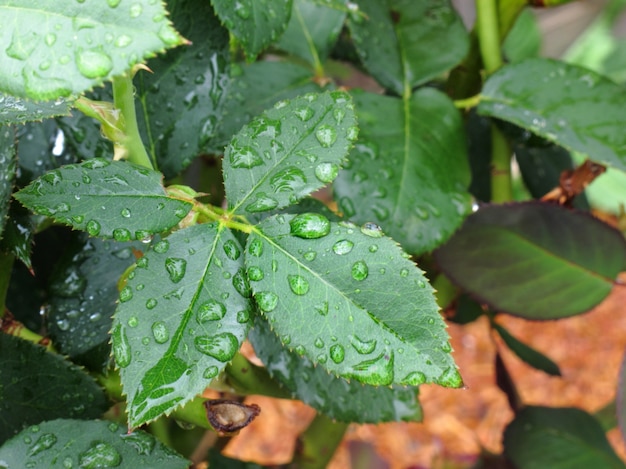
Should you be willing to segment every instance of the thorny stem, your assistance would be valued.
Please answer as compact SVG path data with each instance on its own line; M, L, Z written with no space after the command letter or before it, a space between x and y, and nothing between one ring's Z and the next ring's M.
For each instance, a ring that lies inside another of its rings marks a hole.
M322 414L317 414L315 418L306 430L299 436L300 448L296 453L292 462L294 466L300 469L322 469L326 467L340 444L349 424L342 422L334 422L328 417Z

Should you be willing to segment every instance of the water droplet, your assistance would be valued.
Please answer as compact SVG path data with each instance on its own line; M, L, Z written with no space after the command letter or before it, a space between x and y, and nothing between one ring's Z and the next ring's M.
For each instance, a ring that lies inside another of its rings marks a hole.
M347 129L346 133L346 137L349 141L353 142L357 140L359 132L359 128L355 126L352 126Z
M251 12L249 6L243 3L236 2L235 7L235 11L236 13L240 18L245 20L250 18Z
M112 446L107 443L99 442L84 452L79 455L79 464L81 468L87 469L106 468L117 467L122 463L122 458L118 451Z
M350 336L350 343L359 354L370 354L375 350L377 343L376 339L367 340L363 340L354 334L353 336Z
M300 345L297 345L294 350L298 355L302 356L305 354L305 350L304 346Z
M195 338L194 343L197 350L222 362L225 362L231 359L237 351L239 347L239 343L236 337L231 333L222 333L211 336L199 336Z
M254 213L266 211L274 209L278 206L278 201L272 198L267 196L263 193L258 193L256 201L246 206L245 209L249 212Z
M406 268L402 268L400 271L400 276L403 277L407 277L409 274L409 270Z
M54 446L57 441L57 437L51 433L43 433L37 440L34 444L29 450L29 456L33 456Z
M6 49L6 54L10 57L21 61L28 59L36 47L39 40L39 36L36 32L32 31L24 33L21 32L21 28L15 28L12 37L10 45Z
M232 279L232 284L239 294L245 298L249 298L251 294L250 288L247 277L243 268L239 268L237 272Z
M259 257L262 255L263 251L263 243L261 239L256 238L251 241L251 242L249 246L248 251L252 256Z
M316 257L317 253L314 251L308 251L304 253L303 256L307 261L313 261Z
M339 171L339 167L333 163L322 163L317 165L315 169L315 175L317 179L324 183L329 183L333 181L337 176Z
M260 309L264 312L271 312L277 307L278 303L278 297L275 293L271 292L260 292L254 296Z
M273 272L277 272L278 268L278 263L276 259L272 259L271 266L271 268Z
M354 205L351 199L347 197L342 197L339 202L339 206L344 215L349 218L355 215L356 211L354 207Z
M228 258L232 260L236 260L239 258L241 253L239 248L236 243L232 240L227 240L224 244L223 248L225 253Z
M129 36L125 34L121 34L121 35L117 37L114 43L115 47L122 48L126 47L132 43L132 38Z
M217 301L213 300L210 300L201 304L196 314L196 319L198 323L202 324L208 321L214 321L222 319L226 313L226 309L225 305Z
M105 53L96 49L91 49L89 50L83 50L79 51L76 57L76 64L81 74L88 79L99 78L106 76L113 69L113 60Z
M320 348L320 349L324 347L325 344L324 341L320 338L319 337L315 339L314 343L315 347Z
M219 370L218 367L214 366L209 366L204 370L203 374L203 378L207 379L211 379L215 377L219 374Z
M298 107L294 112L297 117L302 121L305 122L311 119L315 113L315 112L312 108L308 107Z
M276 192L293 192L298 193L303 190L307 182L305 175L300 169L293 167L288 167L271 176L270 183L272 189Z
M68 319L62 318L63 319L58 319L56 322L57 327L62 331L66 331L69 330L70 326L70 323Z
M450 343L448 342L443 342L445 343L441 346L441 350L445 353L449 353L452 351L452 347Z
M230 146L230 153L229 157L232 167L237 168L245 168L247 169L264 164L263 160L256 151L251 146L237 147Z
M315 132L315 136L322 147L327 148L333 145L337 138L337 133L334 127L326 124L321 124Z
M316 306L314 307L315 311L319 314L323 316L327 316L328 314L329 309L329 305L327 301L326 301L321 304L322 305Z
M165 240L163 240L156 243L153 248L155 252L162 254L166 253L169 249L169 241Z
M365 262L361 260L356 262L352 265L351 272L353 278L358 281L364 281L368 276L368 267Z
M146 433L140 432L125 434L120 435L120 437L124 443L131 445L134 449L139 455L150 455L155 447L156 440L153 436Z
M354 242L344 239L343 240L337 241L333 246L333 252L338 255L343 255L347 254L351 252L354 246Z
M412 372L407 375L401 382L411 386L418 386L426 382L427 379L425 374L421 372L417 371L418 372Z
M419 218L423 220L427 220L429 217L429 212L424 208L418 205L414 206L414 210L416 214Z
M99 235L101 230L101 226L100 223L95 220L89 220L86 225L86 229L89 235L94 237Z
M309 289L309 283L306 279L299 275L288 275L288 282L291 289L294 294L299 295L304 295L308 293Z
M344 118L346 113L345 109L337 107L333 109L333 116L337 123L337 124L341 124Z
M315 213L304 213L295 216L290 222L290 230L292 235L306 239L316 239L326 236L330 231L330 222L325 216Z
M319 354L316 358L318 362L323 364L327 362L327 356L324 354Z
M244 310L238 311L236 317L238 323L243 324L247 323L250 319L250 311L246 309Z
M131 352L129 343L126 335L125 328L121 324L117 324L114 328L111 335L112 339L112 349L117 365L121 368L127 367L131 361Z
M131 240L131 234L129 230L124 228L113 229L113 237L116 241L123 242Z
M131 316L128 320L127 322L128 326L133 328L138 326L138 318L135 316Z
M143 6L139 3L134 3L130 8L130 17L133 18L140 16L143 10Z
M343 346L339 344L336 344L330 347L330 349L329 354L331 359L337 364L341 363L344 361L345 355L345 351Z
M383 385L389 385L393 382L394 374L394 357L393 352L383 353L372 359L361 362L353 367L349 374L350 378L354 378L363 383L376 386Z
M132 299L133 297L132 288L131 290L130 286L126 286L120 291L119 298L120 302L126 302Z
M181 258L167 258L165 261L165 267L168 273L170 279L173 283L177 283L181 281L185 275L186 271L187 261Z
M248 278L253 281L259 281L263 279L264 277L264 273L260 268L255 266L252 266L248 268Z
M453 366L446 369L436 381L439 384L446 387L457 388L461 387L463 384L463 380L456 367Z
M381 227L374 223L369 222L364 224L363 224L360 229L363 234L367 236L375 238L379 238L383 236L384 234L381 228Z
M120 213L121 213L122 217L126 218L130 218L131 214L130 210L127 208L123 208L125 209L122 209Z
M112 8L116 8L119 4L122 1L120 0L107 0L108 5Z

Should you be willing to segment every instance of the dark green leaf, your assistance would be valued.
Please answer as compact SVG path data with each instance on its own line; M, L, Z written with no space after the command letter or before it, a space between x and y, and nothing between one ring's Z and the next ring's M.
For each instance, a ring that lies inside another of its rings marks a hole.
M505 328L498 324L494 324L493 326L508 347L512 351L523 361L529 365L550 375L555 376L562 376L558 365L546 356L512 336Z
M221 469L261 469L264 467L257 464L250 462L241 461L236 459L232 459L222 455L217 448L214 447L209 450L209 467L213 468L213 467Z
M49 294L47 316L49 334L58 350L75 361L96 370L102 369L110 356L109 335L112 324L112 319L119 293L117 283L122 274L135 260L135 255L140 254L145 245L139 242L129 243L119 243L111 240L89 239L82 233L78 233L66 249L50 279L48 289Z
M135 270L129 275L127 285L120 291L120 303L115 315L112 337L114 357L120 370L124 391L128 398L129 424L134 427L155 419L190 400L207 386L211 379L217 376L238 350L248 331L250 315L249 290L243 267L242 249L229 230L215 224L203 224L180 230L159 242L138 261Z
M346 16L345 11L341 11L321 5L313 0L294 0L291 18L286 30L276 46L305 60L316 69L322 69L322 63L326 60L340 33Z
M312 81L313 77L311 71L298 65L285 62L267 62L263 61L250 64L233 64L232 69L233 81L231 85L224 105L223 120L218 123L218 133L214 140L209 142L212 150L216 153L221 154L233 135L237 132L255 116L273 106L276 102L312 92L318 92L321 88Z
M69 114L70 102L63 99L58 99L55 101L39 102L35 102L0 93L0 125L24 123L31 121L39 121L46 118Z
M454 316L448 319L451 321L458 324L468 324L476 320L485 313L481 305L465 294L461 294L458 298L455 305Z
M611 469L621 469L625 467L610 445L601 426L590 414L576 408L525 407L508 426L504 434L504 453L515 465L519 469L535 469L539 468L562 469L588 469L592 467Z
M466 55L469 45L468 34L462 22L448 0L424 0L417 2L410 0L360 0L357 5L364 15L351 15L348 23L353 39L362 62L367 70L380 84L401 96L405 96L410 89L436 77L460 62Z
M446 95L432 89L421 89L405 103L397 98L364 93L354 93L354 101L361 130L359 141L351 154L347 169L341 172L334 186L336 199L345 216L359 223L372 221L381 225L387 234L399 242L410 253L419 254L432 250L450 236L462 221L470 206L470 197L466 190L470 177L465 142L459 137L463 131L460 115Z
M457 285L497 310L532 319L556 319L584 313L603 300L610 291L617 275L626 266L626 244L621 233L600 221L584 213L571 211L558 205L533 202L500 206L486 206L470 216L460 230L442 247L434 253L440 267Z
M7 468L30 467L45 467L51 469L83 468L88 469L120 467L129 468L147 468L187 469L190 463L172 450L165 446L155 437L142 431L128 433L125 427L112 422L100 421L54 420L29 427L0 448L0 460Z
M341 90L319 94L310 94L288 101L281 101L272 108L254 119L233 137L225 153L223 162L226 197L233 212L242 214L263 212L291 205L312 192L333 181L351 146L358 134L352 103L349 95Z
M509 32L503 44L503 51L507 59L511 62L518 62L527 58L539 56L542 43L541 32L537 21L534 14L528 9L524 9L517 18L513 26Z
M323 215L308 213L296 215L280 215L264 220L247 239L246 262L248 277L259 308L284 345L335 375L373 385L437 383L444 386L459 387L463 383L450 354L451 349L432 289L423 275L392 240L384 236L377 225L367 224L360 228L352 224L330 222Z
M226 71L228 64L228 32L221 27L208 1L204 0L196 0L189 2L172 2L171 18L179 31L192 42L192 46L171 50L163 56L150 60L147 65L154 73L140 73L137 78L138 102L143 112L138 113L139 121L149 153L167 179L174 177L198 155L203 151L208 141L214 136L217 124L221 119L221 110L229 79Z
M321 366L316 366L308 359L284 347L265 321L258 319L250 333L249 338L258 356L262 360L270 374L276 378L292 392L295 397L335 420L347 422L374 423L393 421L421 421L422 413L417 399L418 389L400 386L388 387L377 387L364 385L357 381L347 381L328 373Z
M14 254L29 270L32 267L30 257L34 232L34 223L32 217L25 208L20 205L17 201L12 200L9 205L9 217L4 228L3 236L0 242L0 251Z
M162 174L124 161L109 161L101 159L93 159L77 165L68 165L56 170L50 171L14 195L22 204L36 213L50 217L57 221L88 232L90 236L112 237L118 241L141 240L149 239L152 235L175 226L189 211L191 207L190 203L168 197L161 183Z
M478 109L480 113L511 122L570 150L582 153L591 159L626 170L626 134L623 130L626 119L626 96L621 87L590 70L554 60L536 58L505 66L488 79L483 89Z
M11 95L39 100L48 100L73 94L77 95L112 77L126 72L134 65L162 50L181 44L185 41L172 27L161 2L146 0L137 0L131 4L120 4L119 0L95 3L67 2L60 4L53 0L23 0L17 3L11 0L1 0L0 13L4 26L0 34L0 48L3 52L0 61L0 91Z
M2 238L5 224L9 209L9 203L13 188L17 164L16 157L15 133L12 127L8 126L4 126L0 124L0 239Z
M220 20L240 42L248 59L252 60L268 46L279 38L286 28L291 14L292 0L242 0L235 2L228 0L210 0Z
M107 402L104 393L94 380L81 369L57 355L47 352L43 347L0 332L0 388L2 392L2 399L0 405L0 444L27 425L57 418L66 418L89 419L98 417L107 409ZM6 461L6 449L4 455L0 449L0 461ZM19 464L10 467L24 467L24 460L18 460Z

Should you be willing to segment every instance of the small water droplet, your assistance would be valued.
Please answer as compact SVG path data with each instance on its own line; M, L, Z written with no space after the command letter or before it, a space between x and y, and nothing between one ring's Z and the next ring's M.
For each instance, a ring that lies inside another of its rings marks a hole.
M446 341L441 347L441 350L445 353L449 353L452 351L452 347L450 343Z
M165 267L170 279L173 283L177 283L181 281L184 277L186 272L187 260L180 258L167 258L165 261Z
M439 384L446 387L457 388L461 387L463 384L463 380L456 367L453 366L446 369L439 377L436 381Z
M222 333L211 336L199 336L195 338L194 343L197 350L202 353L212 357L222 362L225 362L231 359L235 354L239 347L238 339L231 333Z
M133 39L129 36L125 34L122 34L116 38L114 44L116 47L120 48L124 48L131 44Z
M128 320L127 322L128 326L133 328L138 326L138 318L135 316L131 316Z
M270 180L270 185L275 192L291 192L298 193L303 190L307 182L307 180L304 174L300 169L293 167L287 167L276 173Z
M288 275L288 282L291 290L294 294L302 296L308 293L310 287L308 281L303 277L299 275Z
M215 300L210 300L201 304L196 314L196 319L198 323L202 324L209 321L214 321L222 319L226 313L226 308L224 304Z
M409 270L406 268L402 268L400 271L400 276L403 277L407 277L409 274Z
M125 242L131 240L131 234L129 230L124 228L117 228L119 229L114 229L112 234L114 239L119 242Z
M365 262L361 260L356 262L352 265L351 272L353 278L358 281L364 281L368 276L368 267Z
M170 336L169 331L165 323L161 321L158 321L153 323L151 328L152 332L154 338L156 343L162 344L168 341Z
M330 349L329 354L331 359L337 364L339 364L343 362L345 357L345 351L343 346L339 344L334 344L334 345L330 347Z
M251 242L249 246L248 251L251 255L255 257L259 257L262 255L263 251L263 241L258 238L254 238Z
M347 254L351 252L354 246L354 242L344 239L343 240L337 241L333 246L333 252L338 255L343 255Z
M232 260L236 260L239 258L241 253L239 248L236 243L232 240L227 240L224 244L223 248L225 253L228 258Z
M324 183L329 183L333 181L337 176L339 171L339 167L333 163L321 163L315 167L315 175L318 180Z
M97 49L91 49L87 50L82 50L77 53L76 60L76 64L80 73L85 77L89 79L100 78L105 76L113 69L113 62L109 55Z
M334 127L326 124L321 124L315 132L315 136L322 147L327 148L331 147L335 142L337 138L337 133Z
M407 375L401 382L411 386L418 386L426 382L427 379L425 374L421 372L417 371L416 372L412 372Z
M273 198L267 196L263 193L258 193L257 198L254 202L246 206L245 208L248 212L255 213L271 210L278 206L278 201Z
M346 113L345 109L338 107L337 107L333 109L333 116L337 123L337 124L341 124L346 114Z
M381 227L374 223L369 222L364 224L363 224L360 229L363 234L367 236L375 238L379 238L383 236L384 234L381 228Z
M325 345L324 341L320 338L319 337L315 339L314 343L315 347L322 349Z
M330 222L325 216L315 213L304 213L295 216L290 222L290 230L292 235L306 239L316 239L326 236L330 231Z
M134 3L130 8L130 17L132 18L136 18L142 14L143 10L143 6L139 3Z
M147 300L145 305L147 309L153 309L158 305L158 301L156 299L152 298L151 298Z
M29 450L28 455L33 456L46 450L54 446L57 441L57 437L51 433L43 433L37 440L34 444Z
M237 147L229 146L230 152L229 159L233 168L245 168L247 169L264 164L263 160L256 151L251 146Z
M329 305L327 301L326 301L321 304L322 305L316 306L314 308L317 313L323 316L327 316L328 314L329 309Z
M278 303L278 297L275 293L271 292L260 292L254 296L260 309L264 312L271 312L277 307Z
M119 4L122 1L120 0L107 0L108 5L112 8L116 8Z
M232 284L239 294L245 298L249 298L251 294L250 287L248 282L248 278L243 268L239 268L237 272L232 279Z
M252 266L248 268L248 278L253 281L259 281L263 279L264 277L264 273L259 267L255 266Z
M353 142L357 140L359 132L359 128L355 126L352 126L347 129L346 133L346 137L349 141Z
M250 8L247 4L237 2L235 5L235 11L238 16L242 19L246 20L250 18L251 12Z
M112 346L113 352L117 365L121 368L127 367L131 361L131 349L126 335L125 328L121 324L117 324L114 328L111 335L112 339Z
M355 335L350 336L350 343L359 354L371 354L375 349L378 342L374 339L368 340L364 340Z
M99 235L101 230L101 226L100 223L95 220L89 220L86 225L86 229L89 235L94 237Z
M169 241L165 240L163 240L156 243L153 248L155 252L162 254L166 253L169 249Z
M246 309L244 310L238 311L236 317L238 323L243 324L247 323L250 319L250 311Z
M304 253L303 256L307 261L313 261L316 257L317 253L314 251L308 251Z
M130 218L131 214L130 210L127 208L123 208L125 209L122 209L120 213L121 213L122 217L126 218Z
M354 378L363 383L377 386L384 385L389 385L393 382L394 374L394 357L393 352L383 353L372 359L363 361L354 366L349 374L350 377Z
M79 455L79 464L81 468L87 469L106 468L117 467L122 463L122 458L118 451L112 446L107 443L101 442L96 442L92 447Z
M294 350L298 355L302 356L305 354L305 350L304 346L300 345L297 345Z
M211 379L215 377L219 374L219 370L218 367L214 366L210 366L205 369L205 370L203 374L203 378L207 379Z
M126 286L120 291L119 298L120 302L126 302L132 299L133 298L133 294L132 290L130 286Z

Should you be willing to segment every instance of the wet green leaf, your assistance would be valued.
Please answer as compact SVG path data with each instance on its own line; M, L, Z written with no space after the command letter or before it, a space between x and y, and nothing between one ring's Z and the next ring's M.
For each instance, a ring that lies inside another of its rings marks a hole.
M9 204L13 188L17 164L16 157L15 133L13 127L0 125L0 239L2 238L5 224L9 209Z
M82 93L112 77L127 72L132 66L161 51L181 44L185 41L172 27L161 2L138 0L129 4L116 0L94 3L73 2L60 4L53 0L24 0L17 3L11 0L1 0L0 13L4 26L0 34L0 91L14 96L30 98L36 100L48 100Z
M123 161L109 161L102 159L92 159L77 165L68 165L45 174L14 195L22 204L36 213L50 217L57 221L87 232L90 236L112 238L118 241L144 240L177 224L190 211L191 203L167 197L161 182L162 177L160 173Z
M290 20L286 30L276 46L288 52L305 60L315 68L321 68L338 38L346 17L345 11L341 11L321 5L313 0L294 0Z
M292 0L242 0L235 2L228 0L210 0L221 21L240 42L248 59L252 61L261 52L273 42L277 40L286 28L291 14Z
M264 212L294 204L307 195L333 181L358 134L352 103L349 95L341 90L319 94L308 94L290 101L280 101L273 107L254 119L233 137L225 152L223 163L226 197L232 211L240 214Z
M463 131L460 115L446 96L432 89L423 89L415 93L406 104L398 98L355 92L353 96L361 130L359 140L351 153L347 169L341 172L333 185L339 208L347 218L359 223L374 222L382 226L386 233L397 241L410 253L419 254L432 250L449 237L460 224L470 207L470 197L467 191L470 176L464 140L459 138Z
M508 426L504 434L504 454L520 469L550 468L555 469L587 469L591 467L600 467L610 469L622 469L626 467L616 454L606 438L605 432L597 421L591 415L577 408L554 408L529 406L522 410Z
M528 9L524 9L517 18L513 26L509 32L503 44L503 51L509 62L518 62L526 58L539 56L542 44L542 38L537 19L533 13Z
M337 376L371 385L387 385L396 384L417 385L431 381L451 388L462 386L461 378L450 355L451 349L432 289L423 275L390 238L385 237L377 225L367 224L360 228L352 224L329 222L322 214L306 213L297 215L280 215L264 220L248 238L246 250L246 263L248 276L257 306L283 344L291 350Z
M436 77L460 62L466 55L469 45L468 34L462 22L448 0L424 0L417 2L410 0L360 0L358 4L359 10L366 15L351 15L348 24L353 40L362 63L368 71L380 84L401 96L406 94L412 88Z
M31 121L40 121L46 118L69 114L70 102L63 99L58 99L54 101L38 102L36 103L30 100L22 99L2 93L0 93L0 125L24 123Z
M158 439L148 433L141 431L128 432L126 427L106 421L52 420L27 428L0 448L0 461L9 468L20 467L44 467L52 469L83 468L88 469L122 467L145 468L161 467L171 469L187 469L190 463L172 450L160 443Z
M248 331L250 316L249 288L243 267L243 250L230 231L213 224L202 224L178 231L154 245L138 262L127 283L120 293L120 303L115 314L112 338L114 357L119 368L128 404L129 423L131 427L136 427L171 411L200 393L227 364L238 350Z
M590 70L554 60L536 58L505 66L488 79L482 91L478 111L482 114L511 122L570 150L582 153L590 159L626 170L626 134L622 131L626 120L626 96L620 86Z
M622 235L616 230L585 213L572 211L557 205L533 202L500 206L486 206L470 216L459 231L442 247L434 253L440 267L452 281L481 301L490 304L493 309L532 319L556 319L584 313L604 299L611 290L614 280L626 264L626 244Z
M0 333L0 389L2 393L0 404L0 444L28 425L58 418L90 419L99 417L107 408L107 400L102 390L92 378L80 368L60 356L46 351L45 348L7 334ZM6 445L0 449L0 461L6 461ZM14 467L24 467L24 459L19 461Z
M312 92L316 92L321 89L312 80L313 76L310 70L298 65L286 62L267 62L263 61L250 64L232 64L232 74L234 79L231 85L224 105L223 118L218 124L217 136L209 143L213 152L221 154L233 135L237 132L255 116L273 106L276 102Z
M374 423L393 421L421 421L422 413L417 397L418 393L417 388L409 388L401 386L379 387L364 385L355 380L348 381L330 374L321 367L313 364L310 360L283 346L276 335L270 330L268 323L257 319L249 337L258 357L262 360L270 374L277 379L292 392L294 397L302 401L335 420L347 422Z
M498 324L494 324L494 328L498 333L508 347L512 351L523 361L529 365L550 375L555 376L561 376L559 366L546 356L538 351L517 339L509 333L507 329Z
M205 149L207 142L214 137L218 123L221 119L221 111L229 79L227 72L228 61L228 32L221 27L208 1L195 0L190 2L171 2L171 18L179 31L193 43L189 47L177 48L149 61L148 66L154 73L141 72L136 78L138 104L142 111L138 113L140 126L149 153L167 179L174 177Z

